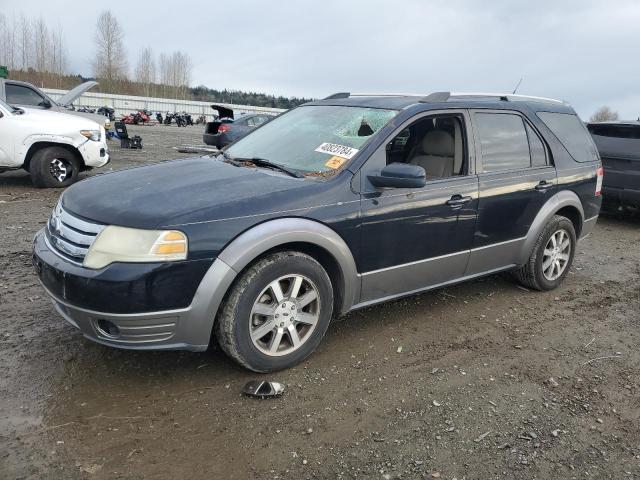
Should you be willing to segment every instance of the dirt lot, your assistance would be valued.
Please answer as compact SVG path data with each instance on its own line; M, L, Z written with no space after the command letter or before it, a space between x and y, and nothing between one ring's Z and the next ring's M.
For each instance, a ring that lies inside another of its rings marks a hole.
M505 276L496 276L356 312L331 327L319 351L299 367L266 377L286 384L284 397L263 401L241 397L240 387L255 376L238 368L217 351L202 353L145 353L114 350L88 342L58 316L38 283L30 263L30 243L35 232L43 226L60 192L33 189L26 173L0 174L0 478L180 478L263 479L440 478L444 479L531 478L640 478L640 219L601 217L594 234L581 244L568 281L557 291L543 293L521 290ZM200 141L201 128L143 127L130 129L144 138L143 151L124 151L112 145L113 169L182 156L169 146Z

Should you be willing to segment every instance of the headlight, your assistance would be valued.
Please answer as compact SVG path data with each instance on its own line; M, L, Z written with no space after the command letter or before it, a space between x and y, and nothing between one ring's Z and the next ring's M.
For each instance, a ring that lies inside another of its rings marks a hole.
M110 120L106 120L108 121L105 121L104 126L105 130L110 130L111 126L111 124Z
M90 248L84 260L83 265L88 268L99 269L115 262L160 262L184 260L187 258L188 246L186 235L179 231L153 230L144 230L113 226L108 226L100 232Z
M100 130L81 130L80 133L82 135L90 140L95 141L100 141L101 137L101 133Z

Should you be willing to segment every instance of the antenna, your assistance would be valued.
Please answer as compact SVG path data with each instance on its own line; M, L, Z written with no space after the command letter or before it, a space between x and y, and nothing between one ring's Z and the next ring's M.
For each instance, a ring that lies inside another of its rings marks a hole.
M517 84L512 93L515 94L520 86L524 78L525 77L521 77Z

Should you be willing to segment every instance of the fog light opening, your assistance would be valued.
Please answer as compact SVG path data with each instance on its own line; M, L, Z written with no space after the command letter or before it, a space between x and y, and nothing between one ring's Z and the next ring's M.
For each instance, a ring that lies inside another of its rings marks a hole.
M104 319L97 320L97 327L101 334L108 337L116 338L120 335L120 331L118 327L112 322Z

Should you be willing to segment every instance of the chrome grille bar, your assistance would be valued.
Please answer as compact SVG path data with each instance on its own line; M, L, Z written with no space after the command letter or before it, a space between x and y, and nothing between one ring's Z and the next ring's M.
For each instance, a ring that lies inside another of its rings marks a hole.
M75 216L63 209L60 201L55 208L47 224L47 236L48 242L54 252L67 259L77 263L81 263L98 234L105 228L105 225L89 222Z

